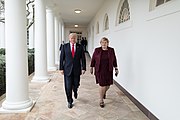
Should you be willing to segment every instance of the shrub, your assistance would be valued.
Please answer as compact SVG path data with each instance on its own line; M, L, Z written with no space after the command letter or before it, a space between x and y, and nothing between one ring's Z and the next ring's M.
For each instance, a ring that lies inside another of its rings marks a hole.
M5 78L6 72L6 68L5 53L5 49L1 48L0 51L0 96L6 92L6 76ZM34 72L34 49L28 49L28 75L29 75Z

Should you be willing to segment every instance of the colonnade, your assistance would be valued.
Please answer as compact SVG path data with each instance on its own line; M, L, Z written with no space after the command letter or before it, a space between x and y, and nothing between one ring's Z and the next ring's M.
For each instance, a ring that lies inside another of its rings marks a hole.
M28 69L27 50L26 15L26 0L5 0L5 11L6 9L5 16L5 37L6 59L6 96L5 100L2 105L0 112L24 112L28 111L32 108L34 103L29 96L29 90ZM33 26L34 27L33 36L35 36L30 39L29 44L34 45L35 51L35 69L33 78L31 82L50 82L50 76L48 75L48 71L53 71L57 70L57 64L59 60L58 56L59 54L59 46L63 38L64 31L63 24L59 17L53 10L53 8L45 5L44 0L35 0L35 22Z

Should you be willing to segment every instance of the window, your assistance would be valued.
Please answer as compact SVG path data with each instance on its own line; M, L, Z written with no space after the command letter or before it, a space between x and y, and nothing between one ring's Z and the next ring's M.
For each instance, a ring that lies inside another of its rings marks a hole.
M132 17L130 15L132 14L130 13L131 9L130 6L131 4L129 0L120 0L119 4L117 9L116 18L115 24L116 26L114 30L117 31L126 29L131 28L133 23L132 22Z
M97 22L96 29L96 34L99 34L99 22Z
M172 1L170 0L156 0L156 7L169 1Z
M119 15L118 20L118 24L124 23L125 22L129 20L130 20L130 13L128 0L124 0L122 4L122 2L120 2L120 10L118 14L119 14L118 17Z
M150 0L150 6L149 10L152 11L153 10L157 7L170 1L172 0Z
M105 14L104 25L104 31L109 29L109 21L108 16L109 15Z
M170 16L168 15L174 14L180 11L180 6L179 8L180 2L180 0L150 0L149 9L150 13L149 11L148 14L146 18L147 21L149 21L160 18L166 16Z

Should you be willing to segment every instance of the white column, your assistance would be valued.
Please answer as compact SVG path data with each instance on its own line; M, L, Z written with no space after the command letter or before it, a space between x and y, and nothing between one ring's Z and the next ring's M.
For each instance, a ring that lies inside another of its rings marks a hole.
M59 23L58 25L59 22L57 17L55 17L55 63L58 64L59 62Z
M33 24L29 29L29 47L30 49L34 48L34 30L35 24Z
M65 35L64 30L64 24L62 24L62 41L68 42L65 40L64 33Z
M54 34L55 36L54 31L54 20L53 11L50 9L46 9L46 14L47 22L46 21L47 28L47 54L48 66L48 70L51 71L55 71L57 69L55 65L55 41L54 37L55 39Z
M49 82L49 78L47 70L47 48L46 31L46 11L44 3L44 0L35 0L35 74L32 80L32 82Z
M5 24L1 22L0 23L0 48L5 48Z
M59 24L59 48L62 42L62 25L60 21Z
M27 56L27 48L26 27L26 0L6 0L5 3L5 11L6 9L5 16L5 29L6 49L6 98L4 102L2 104L1 112L23 112L28 111L32 108L33 104L32 100L29 97L28 73L28 69L27 64L28 63Z

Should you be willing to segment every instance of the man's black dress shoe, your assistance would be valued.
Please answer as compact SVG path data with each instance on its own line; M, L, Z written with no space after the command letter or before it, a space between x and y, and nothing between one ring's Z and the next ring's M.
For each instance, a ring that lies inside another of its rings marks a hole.
M72 108L73 107L72 103L68 103L68 108Z
M76 100L78 95L76 91L74 94L74 97Z

